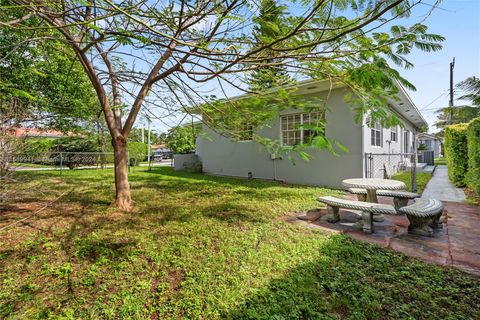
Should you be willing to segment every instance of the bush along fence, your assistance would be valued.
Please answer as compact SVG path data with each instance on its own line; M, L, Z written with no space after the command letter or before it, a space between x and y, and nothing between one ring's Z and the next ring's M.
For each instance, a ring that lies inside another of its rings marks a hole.
M467 186L472 189L480 196L480 118L476 118L469 123L460 124L448 126L445 130L445 153L447 162L449 178L455 185L460 187Z
M469 123L467 130L468 159L468 170L465 179L467 186L472 189L480 196L480 118L476 118Z
M468 159L467 138L466 131L468 124L464 124L449 125L445 130L445 141L444 145L445 149L445 154L447 161L449 179L457 186L461 187L465 186L465 177L468 167Z

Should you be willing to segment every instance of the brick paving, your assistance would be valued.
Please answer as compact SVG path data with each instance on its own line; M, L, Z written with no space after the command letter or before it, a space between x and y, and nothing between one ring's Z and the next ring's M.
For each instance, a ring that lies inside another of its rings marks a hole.
M443 201L445 208L442 220L444 224L443 229L435 231L434 237L425 237L408 234L408 219L404 216L393 216L385 215L385 222L374 222L374 234L365 234L353 224L357 221L357 216L354 211L340 210L340 222L333 224L323 221L321 217L327 214L325 208L309 211L306 216L302 213L295 217L292 221L314 228L327 230L331 232L341 233L359 240L376 244L385 248L389 248L420 259L424 261L444 266L454 267L480 277L480 207L457 202ZM392 204L391 198L379 197L379 202ZM355 199L354 195L346 195L350 199Z

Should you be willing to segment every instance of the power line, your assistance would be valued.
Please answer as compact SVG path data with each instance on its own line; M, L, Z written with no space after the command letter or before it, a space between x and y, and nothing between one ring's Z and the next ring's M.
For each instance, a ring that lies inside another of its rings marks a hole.
M420 111L424 110L428 107L434 103L438 100L443 96L446 95L448 90L446 90L437 97L432 101L423 107L418 110Z

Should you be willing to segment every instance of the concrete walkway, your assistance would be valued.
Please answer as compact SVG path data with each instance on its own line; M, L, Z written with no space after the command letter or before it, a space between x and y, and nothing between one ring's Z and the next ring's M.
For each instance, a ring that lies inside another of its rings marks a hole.
M432 198L437 199L443 201L460 202L464 202L466 198L464 193L462 189L456 187L449 181L448 176L447 166L443 165L436 167L432 178L427 185L424 191L423 190L422 198Z

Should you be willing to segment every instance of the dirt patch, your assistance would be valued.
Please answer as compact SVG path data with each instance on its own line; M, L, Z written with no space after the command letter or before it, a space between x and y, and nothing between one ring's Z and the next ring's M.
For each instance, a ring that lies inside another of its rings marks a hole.
M181 282L183 281L184 275L181 271L176 270L174 271L169 271L168 273L168 277L169 287L168 294L169 296L175 294L181 286Z

